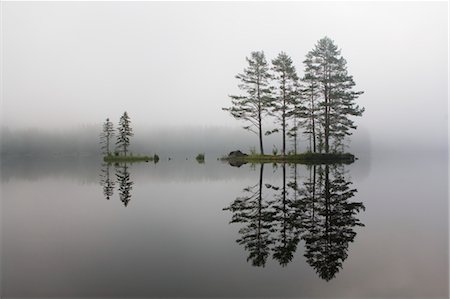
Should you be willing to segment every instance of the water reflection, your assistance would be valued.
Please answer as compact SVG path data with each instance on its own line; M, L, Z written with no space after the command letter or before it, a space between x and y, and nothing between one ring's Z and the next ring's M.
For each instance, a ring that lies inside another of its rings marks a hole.
M106 164L102 164L100 178L100 184L103 188L103 193L106 199L109 200L111 196L113 196L115 184L115 181L111 179L110 171L111 165L110 163L104 163Z
M264 266L269 255L283 267L289 264L293 258L300 240L304 241L305 251L304 255L309 265L314 268L321 278L328 281L335 277L347 256L349 243L353 242L356 235L354 226L364 226L357 218L358 213L365 209L363 203L350 201L357 191L346 177L344 165L311 165L305 166L281 164L282 179L279 185L263 184L264 165L260 164L259 179L257 184L243 189L243 196L237 198L230 205L224 209L232 212L232 218L230 223L239 223L243 226L238 230L241 237L237 240L249 253L247 260L251 261L254 266ZM299 184L298 167L305 167L308 175ZM268 191L263 195L264 187Z
M272 202L263 201L263 179L264 165L261 164L260 169L259 182L252 186L243 189L244 195L236 199L227 209L233 213L231 223L243 223L244 225L238 232L242 235L236 242L244 246L245 250L249 251L249 255L246 261L251 261L253 266L265 266L267 258L270 253L270 245L272 245L271 235L274 231L272 224L274 213L270 207Z
M108 201L114 193L116 182L118 185L118 190L119 198L126 208L131 200L131 192L133 184L134 184L130 176L130 172L127 163L118 163L114 164L115 176L115 180L113 179L114 177L111 173L111 163L102 164L100 178L100 184L103 188L103 194Z

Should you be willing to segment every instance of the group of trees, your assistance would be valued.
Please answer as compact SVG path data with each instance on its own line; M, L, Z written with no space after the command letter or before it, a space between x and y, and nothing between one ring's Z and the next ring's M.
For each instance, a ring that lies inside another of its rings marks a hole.
M289 178L287 174L286 164L282 164L282 178L281 185L276 186L263 183L263 176L264 164L261 163L259 181L253 186L248 187L243 190L244 195L239 197L224 209L232 212L231 223L239 223L243 226L239 230L240 238L236 241L242 245L249 253L247 260L255 266L264 266L269 256L278 261L280 265L285 266L292 260L300 240L304 240L305 248L305 256L308 263L316 270L320 277L328 281L332 279L342 266L343 262L347 257L348 246L354 239L356 235L354 227L363 225L357 217L358 212L365 209L363 203L351 201L357 190L351 187L352 183L344 177L345 170L342 165L308 165L309 177L299 184L297 177L297 165L293 165L293 175Z
M126 157L130 143L130 138L134 135L133 131L131 127L131 122L127 112L125 112L120 118L116 135L113 124L108 117L103 125L103 129L100 135L100 139L101 147L103 154L107 155L111 155L111 146L115 137L116 137L115 148L115 153L121 153Z
M259 141L260 153L264 155L263 136L281 131L282 139L282 154L286 155L286 138L292 138L294 146L294 153L297 153L298 132L301 127L309 139L309 151L326 153L342 151L345 145L345 137L351 134L351 129L357 129L351 116L361 116L364 110L354 102L363 92L353 90L355 84L352 76L347 73L346 60L342 57L339 49L330 38L326 37L320 40L311 51L307 53L304 63L304 76L299 78L292 60L286 53L282 52L269 64L266 59L263 51L252 52L250 56L246 58L248 65L241 74L235 77L240 80L239 88L244 92L240 95L231 95L232 106L222 109L229 112L235 118L247 122L244 128L258 135ZM263 120L268 116L273 117L278 127L264 132L263 127Z

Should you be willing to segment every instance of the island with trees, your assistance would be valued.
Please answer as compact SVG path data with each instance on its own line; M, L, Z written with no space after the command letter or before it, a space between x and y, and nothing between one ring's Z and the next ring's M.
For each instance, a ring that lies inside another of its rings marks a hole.
M301 79L297 74L292 59L283 51L269 64L266 59L263 51L252 52L250 57L245 58L248 64L244 71L235 77L240 81L238 87L243 93L239 95L231 95L231 107L221 108L231 114L234 118L245 122L244 129L254 133L258 136L259 144L259 153L244 154L239 151L232 152L224 159L235 162L253 162L330 163L353 162L355 158L353 154L344 152L348 138L356 127L352 117L359 116L364 112L363 108L354 103L363 92L354 90L355 84L352 76L348 74L346 61L341 55L341 51L330 38L324 37L318 41L312 50L308 52L304 61L304 75ZM280 154L276 148L269 154L265 154L263 137L275 133L281 133L282 148ZM299 133L301 129L309 142L306 151L298 154ZM271 120L274 128L264 131L263 124ZM286 143L290 140L294 148L288 152Z
M156 153L152 156L144 155L134 155L129 152L130 140L134 135L131 125L131 120L126 110L120 118L116 136L113 124L108 117L103 125L103 129L100 135L100 142L102 151L104 156L103 160L108 163L129 162L138 162L143 161L147 162L152 161L156 163L159 161L159 157ZM115 145L116 146L114 152L111 151L111 147L114 139L116 140Z

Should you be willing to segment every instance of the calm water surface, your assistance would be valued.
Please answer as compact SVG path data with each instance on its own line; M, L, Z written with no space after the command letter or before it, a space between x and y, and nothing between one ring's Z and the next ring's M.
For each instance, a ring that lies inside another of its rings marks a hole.
M2 205L1 218L1 291L2 297L233 297L425 298L448 298L448 228L447 155L426 155L422 158L416 156L398 155L386 157L362 157L352 165L338 166L273 165L232 167L207 156L205 165L181 156L168 161L165 157L158 164L104 165L99 158L61 159L25 159L3 158L2 163L1 196Z

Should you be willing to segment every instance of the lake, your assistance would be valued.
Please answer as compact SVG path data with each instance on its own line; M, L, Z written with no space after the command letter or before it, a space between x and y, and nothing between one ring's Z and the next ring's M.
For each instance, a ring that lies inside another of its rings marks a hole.
M123 165L104 165L100 157L62 158L3 158L1 184L1 293L2 297L213 297L232 298L253 297L276 298L288 297L303 298L448 298L449 271L448 248L448 159L446 154L415 154L358 155L359 159L351 165L245 165L233 167L216 159L215 155L207 154L205 163L201 164L191 157L161 157L160 163L143 163Z

